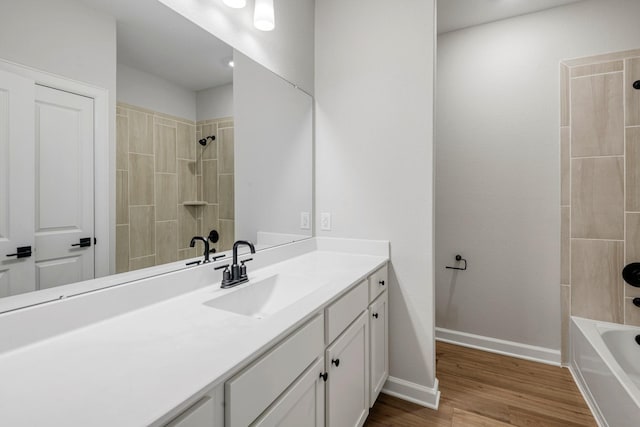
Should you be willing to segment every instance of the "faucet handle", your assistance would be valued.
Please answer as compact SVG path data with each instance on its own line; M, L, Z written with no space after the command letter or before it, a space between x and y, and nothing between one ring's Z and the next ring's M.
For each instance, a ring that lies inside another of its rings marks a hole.
M245 263L253 260L253 258L247 258L249 259L242 260L240 261L241 265L244 265Z

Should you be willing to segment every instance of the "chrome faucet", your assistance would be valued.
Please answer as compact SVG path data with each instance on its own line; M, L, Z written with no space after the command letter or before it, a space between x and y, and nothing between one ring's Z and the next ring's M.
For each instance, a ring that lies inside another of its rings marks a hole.
M228 265L217 268L224 268L223 275L223 279L221 283L221 288L229 288L248 281L248 278L245 263L252 260L252 258L242 260L240 265L238 265L238 247L242 245L249 246L251 253L255 255L255 249L254 244L248 241L241 240L234 242L233 249L233 259L230 271Z

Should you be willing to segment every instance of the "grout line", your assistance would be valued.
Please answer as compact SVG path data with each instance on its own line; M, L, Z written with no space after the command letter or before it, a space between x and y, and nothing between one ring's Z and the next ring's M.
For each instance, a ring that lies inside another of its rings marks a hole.
M580 76L575 76L577 77L570 76L570 80L580 79L597 76L609 75L614 74L618 74L624 72L621 70L617 70L619 71L613 71L597 73Z
M612 155L592 156L583 156L571 157L571 160L590 159L612 158L624 158L624 154L620 155Z
M618 239L614 239L594 238L590 238L574 237L570 237L571 240L591 241L595 241L614 242L624 242L624 240Z

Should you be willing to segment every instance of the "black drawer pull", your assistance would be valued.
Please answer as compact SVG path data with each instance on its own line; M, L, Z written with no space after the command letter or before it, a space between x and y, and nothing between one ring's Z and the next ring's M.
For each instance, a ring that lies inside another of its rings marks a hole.
M80 238L79 243L71 244L72 247L82 247L80 248L86 247L90 247L91 245L91 238Z
M326 373L321 373L319 377L323 379L325 383L328 379L328 373L324 372Z
M31 246L25 246L21 247L17 247L16 252L17 253L11 254L7 254L6 257L15 257L19 259L24 258L31 257L32 253L32 251Z
M378 313L373 313L372 316L377 319L379 317Z
M379 280L379 284L382 286L385 286L385 282L386 281L382 280L380 282Z
M340 359L332 359L331 363L335 365L337 367L338 367L340 363Z

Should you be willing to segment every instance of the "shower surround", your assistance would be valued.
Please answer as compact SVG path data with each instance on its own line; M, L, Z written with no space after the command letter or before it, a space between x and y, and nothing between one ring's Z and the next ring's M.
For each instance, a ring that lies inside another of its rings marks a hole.
M118 273L199 256L203 247L189 248L190 239L195 235L206 236L212 228L219 232L221 241L211 246L219 251L231 249L234 239L234 123L232 117L197 122L118 102L116 113L117 126L116 195L116 269ZM208 140L206 146L201 146L197 141L208 136L216 136L214 141Z
M562 313L562 361L568 362L569 328L571 315L609 322L640 325L640 308L633 306L632 299L640 296L640 290L624 283L620 272L627 263L640 261L640 90L634 89L633 83L640 79L640 49L579 59L563 61L560 66L561 82L561 118L560 141L561 163L561 291Z

